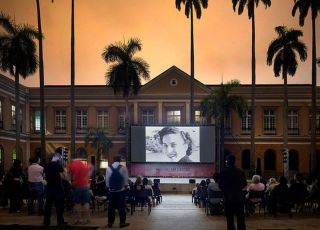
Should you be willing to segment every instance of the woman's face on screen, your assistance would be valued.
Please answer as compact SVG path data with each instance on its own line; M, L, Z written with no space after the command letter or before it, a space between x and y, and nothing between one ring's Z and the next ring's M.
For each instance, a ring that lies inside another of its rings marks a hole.
M173 161L179 161L182 157L186 155L186 151L188 147L188 144L184 142L184 141L180 133L175 133L171 134L164 135L162 141L163 151L167 156L169 158Z

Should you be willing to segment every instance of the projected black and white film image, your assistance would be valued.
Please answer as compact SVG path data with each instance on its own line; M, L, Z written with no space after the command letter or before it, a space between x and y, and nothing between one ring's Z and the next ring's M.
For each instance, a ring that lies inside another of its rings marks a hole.
M146 127L145 134L146 142L146 162L200 162L200 148L199 144L200 136L199 127L191 127L169 126L162 127L156 126L158 127Z

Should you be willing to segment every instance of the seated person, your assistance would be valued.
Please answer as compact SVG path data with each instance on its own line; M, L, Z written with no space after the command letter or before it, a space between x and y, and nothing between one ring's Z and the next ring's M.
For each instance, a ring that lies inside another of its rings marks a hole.
M268 182L266 188L267 186L266 190L266 194L269 196L274 188L279 184L275 178L270 178Z
M205 179L204 181L203 179L200 183L200 185L198 189L197 194L199 202L200 207L201 206L205 204L208 194L206 183Z
M223 194L219 186L220 173L215 173L213 176L213 182L209 183L208 186L209 212L210 210L211 215L219 215L223 214L224 210L223 203L222 204L223 198Z
M101 174L97 176L94 189L93 188L93 192L94 196L103 197L107 197L108 193L108 191L106 186L105 177Z
M146 186L145 185L146 190L147 188L149 201L152 201L152 204L155 204L154 199L154 194L152 186L152 180L148 180L148 182Z
M221 202L222 198L222 192L220 188L219 187L218 182L219 184L220 175L219 173L215 173L213 176L213 182L209 183L208 188L208 196L210 204L219 204ZM221 196L219 195L220 193L221 195Z
M136 203L141 204L141 210L146 202L147 202L148 198L147 189L146 191L144 184L143 186L142 180L140 176L137 176L133 189L134 189L133 191L135 202Z
M140 190L145 187L143 185L142 182L142 178L139 176L138 175L134 184L134 189L136 190Z
M193 188L191 193L192 195L192 202L195 203L196 206L198 202L197 198L198 200L197 193L198 189L200 185L199 183L196 183L194 188Z
M260 176L258 175L253 175L252 179L252 183L248 185L247 190L248 194L247 192L246 198L251 200L253 202L257 202L261 201L261 198L251 198L249 197L250 193L250 191L263 191L265 190L265 186L264 184L260 182Z
M146 177L145 176L142 180L142 185L146 186L148 183L148 178Z
M159 185L159 183L157 182L155 182L152 187L153 188L153 192L157 203L161 203L162 199L161 191Z
M296 173L294 177L294 182L291 184L290 189L291 194L293 203L295 204L298 209L299 207L299 211L302 211L303 205L306 198L308 194L307 187L303 180L303 176L299 173Z
M320 201L320 182L319 178L314 178L310 187L309 196L308 194L307 200L311 200Z
M290 196L290 192L287 184L287 180L285 177L281 177L279 181L279 185L275 186L275 188L271 191L269 200L268 201L267 205L268 209L271 214L275 214L278 212L290 213L291 207Z
M259 197L252 197L253 193L251 192L262 192L265 190L265 186L264 184L260 182L260 176L258 175L253 175L252 179L252 183L248 185L247 190L245 205L246 206L247 214L250 213L254 213L255 208L255 204L262 201L263 197L262 195Z

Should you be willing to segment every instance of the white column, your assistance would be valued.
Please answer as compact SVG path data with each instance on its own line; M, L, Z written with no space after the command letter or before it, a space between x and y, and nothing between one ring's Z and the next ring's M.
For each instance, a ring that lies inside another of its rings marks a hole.
M162 122L162 107L163 103L162 102L158 102L158 119L159 119L158 123L161 124L162 124L163 120Z
M186 124L190 124L190 102L186 102L186 112L185 110L186 114Z
M133 117L134 121L134 124L137 124L138 122L138 103L136 102L134 102L134 119Z

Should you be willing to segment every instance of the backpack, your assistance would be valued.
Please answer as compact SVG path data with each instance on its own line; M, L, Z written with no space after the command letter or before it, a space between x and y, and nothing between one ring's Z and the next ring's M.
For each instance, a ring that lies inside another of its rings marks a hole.
M110 166L112 173L109 180L109 187L110 191L118 191L122 189L123 187L123 177L120 173L119 171L121 167L121 165L120 164L117 168L113 168L113 166Z

